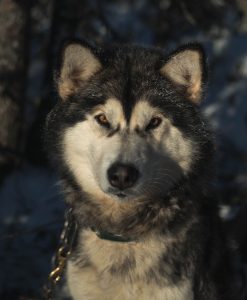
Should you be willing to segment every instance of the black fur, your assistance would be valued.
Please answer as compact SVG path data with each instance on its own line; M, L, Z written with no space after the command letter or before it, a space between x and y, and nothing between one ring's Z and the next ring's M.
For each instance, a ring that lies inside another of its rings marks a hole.
M175 241L168 247L168 251L161 257L159 263L151 268L146 276L147 281L155 281L159 286L169 282L175 284L185 277L192 278L194 295L194 300L222 300L237 299L233 294L233 272L230 261L230 253L218 215L217 203L210 193L210 179L213 175L213 158L214 148L210 131L197 106L186 99L182 92L171 82L159 73L160 67L170 58L158 49L148 49L135 46L117 46L92 50L101 62L103 66L102 71L96 74L65 101L59 101L47 118L46 143L51 160L63 181L68 200L74 208L78 221L82 227L96 226L100 229L116 232L137 237L155 228L160 230L163 235L176 237ZM199 146L199 154L194 160L189 174L183 177L163 199L152 199L136 206L136 210L124 218L114 222L98 215L98 208L80 188L64 162L61 144L61 139L66 128L72 126L85 118L85 113L89 111L96 105L102 103L107 99L112 97L120 99L123 103L126 118L128 121L135 102L145 96L153 105L158 106L182 132ZM127 276L129 269L135 266L135 258L131 258L122 265L111 269L113 275ZM203 67L203 88L206 83L206 70L203 52L201 63ZM180 240L181 231L187 226L189 228L185 242ZM173 209L172 199L176 198L180 211ZM187 48L202 50L199 45L188 45ZM186 48L179 48L173 55ZM190 223L193 218L194 222Z

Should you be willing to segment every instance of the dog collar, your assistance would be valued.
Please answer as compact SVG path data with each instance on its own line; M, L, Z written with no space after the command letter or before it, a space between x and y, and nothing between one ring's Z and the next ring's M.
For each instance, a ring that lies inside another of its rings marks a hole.
M127 243L130 242L136 242L137 240L131 237L126 237L120 234L114 234L110 232L97 230L95 228L91 228L92 231L101 239L110 241L115 242Z

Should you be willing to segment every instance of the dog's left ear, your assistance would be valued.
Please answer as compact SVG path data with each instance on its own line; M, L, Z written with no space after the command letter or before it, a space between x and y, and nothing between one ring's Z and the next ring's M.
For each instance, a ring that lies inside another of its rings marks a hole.
M161 74L169 80L180 91L184 94L187 99L196 104L200 103L202 97L203 85L205 83L206 71L206 67L204 51L200 45L189 45L181 48L174 52L168 59L165 63L160 70Z

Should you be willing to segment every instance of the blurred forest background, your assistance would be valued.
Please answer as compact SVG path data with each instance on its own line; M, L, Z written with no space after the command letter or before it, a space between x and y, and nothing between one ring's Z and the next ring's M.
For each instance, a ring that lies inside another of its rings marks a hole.
M57 184L57 178L49 167L42 145L42 130L46 115L55 103L53 79L53 69L56 64L59 49L64 39L76 37L87 39L97 44L103 42L136 43L144 45L154 45L169 50L181 44L194 41L201 42L205 48L210 66L210 82L206 100L201 107L216 131L218 179L214 186L216 194L221 204L220 212L228 230L238 242L241 256L239 267L241 274L246 273L247 265L247 0L209 0L205 1L189 0L42 0L31 1L25 0L0 0L0 202L0 300L22 299L26 296L39 298L41 288L50 269L51 257L56 247L63 222L64 205Z

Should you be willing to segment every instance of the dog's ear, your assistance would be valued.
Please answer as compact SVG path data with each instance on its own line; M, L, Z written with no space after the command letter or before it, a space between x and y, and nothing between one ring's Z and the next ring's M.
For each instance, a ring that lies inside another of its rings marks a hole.
M101 70L102 66L99 60L93 52L91 48L78 42L73 42L64 46L62 53L60 65L60 70L57 78L57 82L58 92L62 100L66 100L66 98L76 91L80 86L94 76L98 72Z
M184 94L186 98L196 104L200 103L202 96L203 86L205 82L206 76L206 68L205 57L204 52L201 46L196 44L197 45L188 45L183 47L172 53L160 70L161 74L167 78L174 86Z

